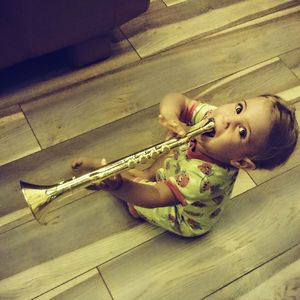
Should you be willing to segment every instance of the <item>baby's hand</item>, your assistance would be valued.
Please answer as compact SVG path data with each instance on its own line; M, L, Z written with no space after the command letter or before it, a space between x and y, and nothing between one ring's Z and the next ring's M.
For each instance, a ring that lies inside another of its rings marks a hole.
M159 121L162 126L167 128L169 130L168 134L168 138L174 137L176 136L181 137L185 135L186 133L186 132L182 124L178 118L176 117L171 117L164 115L160 114L159 117Z
M123 180L121 175L120 174L116 174L106 179L101 181L102 182L95 183L87 187L87 189L94 190L100 190L113 191L117 190L122 186ZM103 158L101 161L101 166L105 166L107 164L106 159Z

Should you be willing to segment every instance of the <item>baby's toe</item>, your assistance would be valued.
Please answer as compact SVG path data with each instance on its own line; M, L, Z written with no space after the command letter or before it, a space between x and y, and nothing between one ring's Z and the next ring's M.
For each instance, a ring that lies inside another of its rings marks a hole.
M82 161L74 161L71 166L73 170L77 170L80 169L83 163Z

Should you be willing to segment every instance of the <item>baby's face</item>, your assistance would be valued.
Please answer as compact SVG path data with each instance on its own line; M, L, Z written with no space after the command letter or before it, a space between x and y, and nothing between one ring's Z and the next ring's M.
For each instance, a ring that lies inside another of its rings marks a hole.
M196 151L200 151L213 158L225 163L230 163L231 160L239 160L247 157L251 159L261 148L264 144L265 140L269 133L271 126L271 104L269 100L261 97L254 98L242 100L238 102L223 105L212 111L207 116L214 118L215 124L215 133L214 137L203 135L196 138L197 142Z

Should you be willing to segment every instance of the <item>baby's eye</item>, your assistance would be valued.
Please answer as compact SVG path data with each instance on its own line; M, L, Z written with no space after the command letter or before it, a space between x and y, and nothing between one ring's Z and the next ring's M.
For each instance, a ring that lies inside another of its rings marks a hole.
M240 114L241 113L243 109L243 105L240 103L238 103L235 108L237 114Z
M245 128L241 127L239 129L239 134L241 138L245 138L247 135L247 130Z

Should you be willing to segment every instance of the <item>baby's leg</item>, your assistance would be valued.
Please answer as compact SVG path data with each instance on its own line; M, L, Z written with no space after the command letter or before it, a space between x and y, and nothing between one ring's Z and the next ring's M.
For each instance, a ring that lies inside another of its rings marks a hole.
M145 208L137 206L133 206L134 212L136 215L150 223L177 234L182 236L180 227L179 222L177 219L176 207L174 206L161 207L153 208Z
M147 169L150 175L151 173L154 177L155 179L155 175L158 169L162 168L164 164L164 162L168 157L172 155L172 152L171 154L167 154L159 157L159 158L155 160L153 164Z
M155 160L149 167L143 170L137 169L130 169L126 171L122 172L122 175L130 179L134 180L134 178L146 179L147 180L151 181L155 181L156 173L157 169L161 168L163 165L164 160L167 158L167 155L164 155Z
M179 221L177 219L177 210L176 206L171 206L151 208L146 208L135 205L127 202L128 212L129 210L130 215L136 219L140 218L145 220L148 222L180 235ZM137 180L143 184L151 185L155 185L157 183L142 179Z

